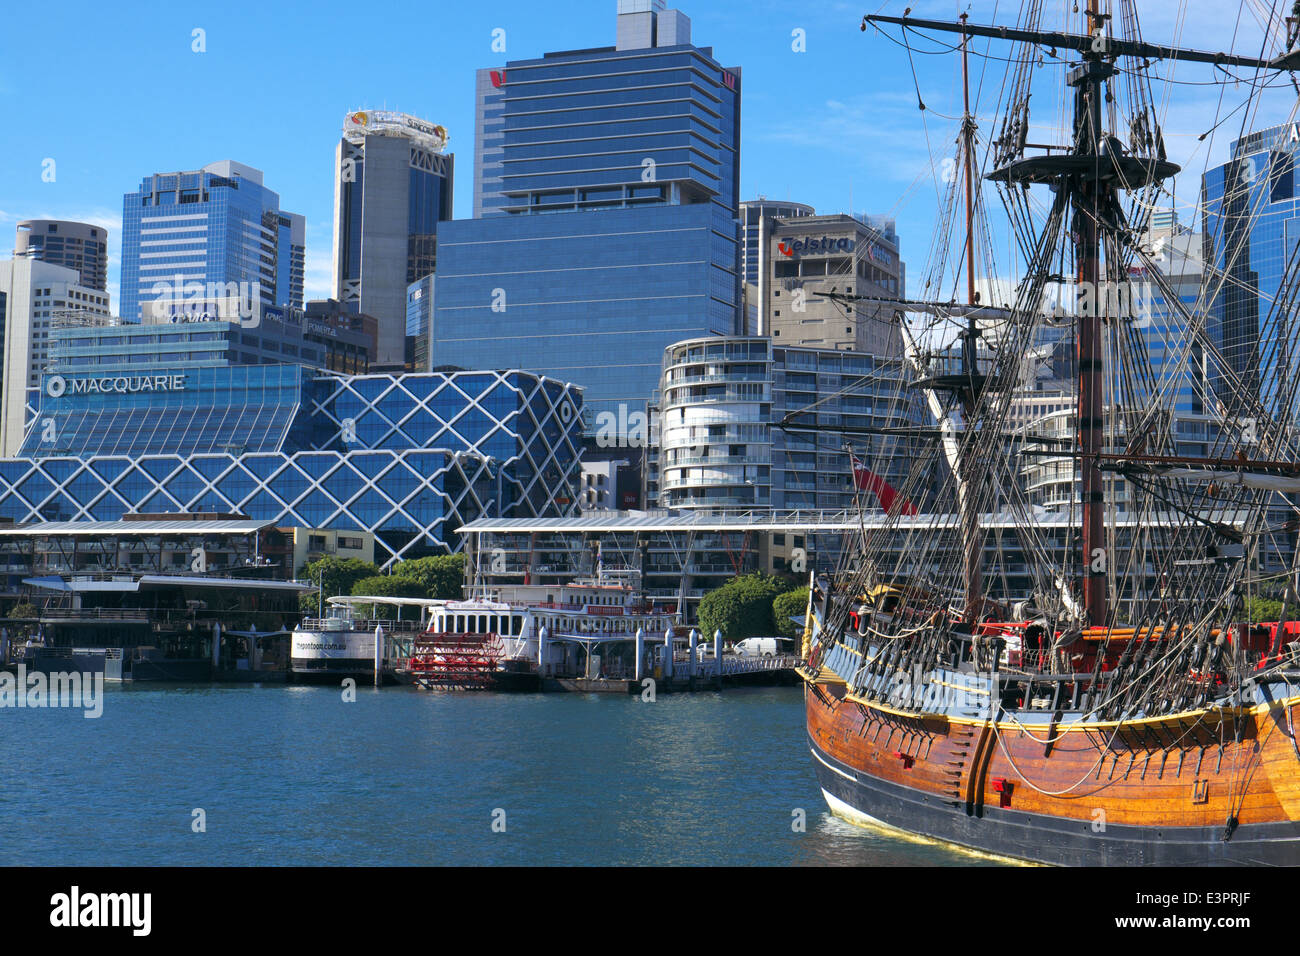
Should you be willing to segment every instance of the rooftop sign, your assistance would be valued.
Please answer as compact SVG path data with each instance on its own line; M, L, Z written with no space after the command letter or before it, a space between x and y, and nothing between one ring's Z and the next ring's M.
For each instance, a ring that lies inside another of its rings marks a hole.
M445 147L448 137L445 127L431 123L408 114L390 111L367 110L347 113L343 125L343 135L352 142L359 142L368 134L391 134L395 133L412 137L428 148L439 153Z

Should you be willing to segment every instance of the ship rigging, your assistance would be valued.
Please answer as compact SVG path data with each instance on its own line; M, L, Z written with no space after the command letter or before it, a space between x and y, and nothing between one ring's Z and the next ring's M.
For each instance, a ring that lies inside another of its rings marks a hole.
M1151 213L1181 169L1168 155L1151 76L1180 64L1207 66L1228 84L1248 70L1249 103L1264 86L1287 82L1300 63L1295 22L1272 32L1275 54L1254 56L1151 43L1142 36L1134 0L1089 0L1049 30L1047 3L1027 2L1017 27L870 15L861 29L898 30L910 58L914 36L948 36L961 60L964 98L955 161L923 289L932 299L893 306L907 362L934 424L920 429L931 455L947 465L936 489L924 486L933 469L919 461L898 493L958 516L958 545L898 516L866 525L839 570L816 583L805 676L810 746L824 793L834 810L988 851L1048 862L1300 862L1300 748L1293 729L1300 700L1300 625L1294 588L1274 621L1251 616L1260 581L1294 578L1294 494L1300 491L1296 375L1267 380L1211 332L1208 304L1234 283L1234 270L1209 267L1195 303L1185 303L1151 247ZM1300 291L1300 244L1293 244L1282 284L1261 316L1255 367L1287 369L1300 332L1291 319ZM970 98L969 58L975 38L1011 47L993 139L982 139ZM1033 144L1030 103L1045 55L1063 68L1064 113L1053 144ZM1009 227L1019 279L997 281L997 251L981 181L997 193ZM1020 399L1046 376L1063 396L1054 415L1017 417ZM1148 282L1168 310L1156 328L1130 295L1135 282ZM1053 538L1026 473L1058 491L1046 504L1072 531ZM1033 586L1019 595L1006 594L1008 554L1015 552ZM989 537L987 514L1013 518L1012 541ZM1110 828L1079 827L1097 805L1110 817ZM1234 227L1260 213L1248 189ZM850 311L861 301L850 292L830 296ZM1202 428L1195 444L1180 426L1189 419Z

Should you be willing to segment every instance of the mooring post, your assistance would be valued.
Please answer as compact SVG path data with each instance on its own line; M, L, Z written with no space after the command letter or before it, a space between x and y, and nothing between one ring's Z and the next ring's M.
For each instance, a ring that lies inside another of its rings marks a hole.
M222 630L220 622L218 621L213 623L213 630L211 660L211 665L214 672L218 670L220 665L220 650Z
M384 633L381 625L377 625L375 635L374 676L374 685L377 689L382 683L382 673L384 646Z
M538 671L540 677L544 677L546 673L546 657L549 634L549 630L544 624L540 629L538 634L539 642Z
M688 683L691 690L694 690L698 667L698 644L699 634L698 630L693 628L690 632L689 637L689 650Z
M673 631L670 625L666 631L664 636L665 654L665 673L666 686L670 687L674 677L674 666Z
M643 674L644 640L644 631L641 627L637 629L635 637L635 663L634 678L638 685L640 684Z
M719 627L715 630L714 639L714 654L717 665L717 685L720 690L722 687L722 633Z

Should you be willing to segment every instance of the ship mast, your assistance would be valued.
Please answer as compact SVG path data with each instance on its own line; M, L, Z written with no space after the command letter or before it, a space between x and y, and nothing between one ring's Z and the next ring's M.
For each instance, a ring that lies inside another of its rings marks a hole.
M1274 60L1184 49L1106 35L1108 15L1100 11L1099 0L1087 0L1083 34L989 26L971 26L963 15L959 23L868 14L861 24L895 24L906 28L961 34L964 77L969 36L1032 44L1074 52L1081 60L1067 74L1066 83L1074 88L1073 142L1060 152L1025 157L1023 137L1017 151L986 177L1012 185L1048 184L1067 202L1073 217L1075 276L1080 297L1076 330L1078 394L1075 452L1080 462L1082 502L1079 537L1086 625L1105 626L1109 615L1108 572L1111 565L1105 542L1104 427L1103 304L1101 258L1102 232L1126 242L1125 216L1119 203L1117 184L1130 191L1166 179L1179 169L1161 156L1130 155L1112 132L1103 130L1102 105L1119 56L1292 70L1300 65L1300 53L1292 52ZM964 334L969 391L963 389L963 400L977 401L986 379L975 367L975 331L973 321ZM978 562L968 546L966 565L969 614L972 575L978 575ZM967 95L963 134L968 157L973 129ZM972 242L967 240L968 297L974 298ZM968 236L973 222L972 194L968 164L966 195ZM962 462L962 481L969 501L969 468ZM979 532L969 521L963 504L963 527L969 532Z
M1108 565L1104 534L1105 490L1099 456L1104 449L1102 303L1108 298L1101 293L1100 240L1097 224L1103 210L1111 208L1114 198L1114 188L1100 177L1101 105L1106 81L1115 73L1115 65L1091 47L1083 56L1083 64L1068 73L1067 83L1076 87L1074 115L1074 155L1093 158L1093 174L1080 176L1072 197L1076 255L1077 287L1086 307L1079 309L1077 332L1078 403L1077 436L1080 455L1082 506L1081 535L1084 609L1089 624L1102 627L1108 618ZM1098 0L1087 0L1086 33L1101 38L1106 18L1099 13Z
M959 459L960 483L964 554L965 618L974 629L980 616L982 604L982 537L980 533L980 502L975 490L978 480L977 463L972 460L969 443L963 443ZM976 303L974 268L974 213L973 176L975 125L970 109L968 59L968 37L965 31L968 14L960 15L962 30L961 54L963 93L962 147L965 202L967 297L967 304L973 307ZM973 308L968 317L968 323L963 348L966 368L973 384L977 373L977 322ZM975 412L977 397L973 388L963 390L964 415L968 426Z

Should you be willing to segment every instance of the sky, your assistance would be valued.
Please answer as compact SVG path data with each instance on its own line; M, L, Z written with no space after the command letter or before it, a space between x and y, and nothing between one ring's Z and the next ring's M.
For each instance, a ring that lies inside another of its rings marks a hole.
M61 4L7 3L0 32L0 94L8 134L0 158L0 257L10 253L15 222L34 217L96 222L110 229L110 292L117 307L122 196L151 173L193 169L229 158L264 170L266 186L280 194L282 209L307 216L307 298L331 296L333 157L345 113L360 108L398 109L446 126L456 160L455 217L472 215L474 70L560 50L614 45L616 0L456 2L294 2L152 3L72 0ZM851 211L895 216L909 276L920 275L939 213L943 160L949 156L961 113L959 59L933 40L911 35L909 46L858 26L867 12L949 19L968 9L973 23L1013 22L1019 5L1003 0L862 3L679 0L698 46L711 46L719 62L743 68L741 199L764 196L810 203L820 214ZM1244 98L1248 83L1213 85L1214 68L1179 65L1178 86L1154 91L1158 103L1171 93L1164 126L1171 159L1186 165L1176 195L1188 214L1204 167L1224 160L1246 114L1239 110L1203 142L1196 138ZM1266 42L1266 2L1162 1L1140 5L1145 38L1255 55ZM999 40L973 44L978 122L989 128L1010 47ZM1250 123L1257 128L1288 121L1296 94L1289 88L1264 99ZM1058 24L1073 0L1043 0ZM1038 72L1059 83L1060 68L1048 63ZM1059 135L1050 124L1034 127L1034 136ZM492 50L497 30L504 30L505 52ZM1037 125L1056 104L1043 98L1043 110Z

